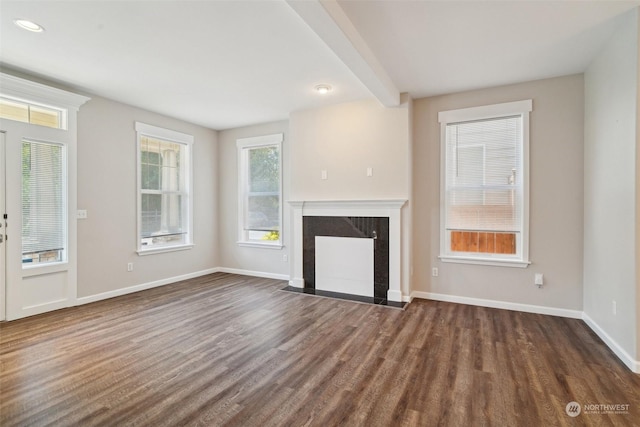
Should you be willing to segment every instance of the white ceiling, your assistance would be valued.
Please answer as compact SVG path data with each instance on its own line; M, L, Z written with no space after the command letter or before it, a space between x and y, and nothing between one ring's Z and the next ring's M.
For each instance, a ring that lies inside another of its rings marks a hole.
M339 0L340 4L401 92L409 92L415 98L583 72L604 43L615 31L615 17L639 5L640 1L525 1L521 0L501 1L347 1Z
M84 91L216 129L224 129L288 118L288 112L371 97L377 90L356 62L347 59L331 38L319 31L311 18L299 11L295 1L203 1L0 1L0 60L4 67L52 80L77 90ZM341 1L318 2L325 7L339 7L351 29L342 41L365 47L364 60L385 85L410 94L415 98L470 89L582 72L615 28L615 17L639 5L640 1L449 1ZM45 33L35 34L19 29L11 22L19 17L32 20L46 27ZM335 89L323 98L312 90L319 83L330 83ZM360 38L354 42L354 30Z

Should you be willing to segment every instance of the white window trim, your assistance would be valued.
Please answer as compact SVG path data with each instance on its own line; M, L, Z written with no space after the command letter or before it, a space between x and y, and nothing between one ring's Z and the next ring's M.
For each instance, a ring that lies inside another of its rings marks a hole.
M482 265L525 268L531 263L529 259L529 205L530 167L529 163L530 113L533 109L533 103L530 99L526 100L439 112L438 119L441 126L440 143L441 154L440 175L440 260L447 262ZM520 115L522 119L523 145L522 152L524 173L523 174L523 198L522 237L521 256L512 256L501 254L490 255L484 254L477 256L470 254L453 255L447 252L447 234L445 228L445 213L446 157L446 126L451 123L513 116Z
M69 130L69 121L70 117L69 112L72 112L75 120L75 114L83 104L90 100L91 98L80 95L20 78L4 73L0 73L0 78L2 81L2 86L0 93L2 97L37 106L39 105L61 111L60 124L59 129L65 131Z
M136 138L137 184L136 182L137 202L137 215L136 242L137 252L139 256L161 253L171 252L190 249L194 247L193 240L193 200L194 196L193 187L193 149L194 137L191 135L135 121ZM187 145L189 149L189 154L186 159L188 171L185 175L187 177L186 188L188 195L188 226L187 243L178 244L170 246L166 246L155 248L142 248L140 239L142 228L141 215L142 209L141 202L142 198L141 183L141 151L140 142L142 136L154 137L160 139Z
M237 215L238 237L238 246L268 249L281 249L284 247L283 243L283 202L282 197L283 193L282 174L282 155L282 144L284 137L284 133L237 139L236 142L237 149L238 189L238 208ZM279 236L279 240L275 242L265 241L266 242L250 241L245 239L244 224L244 189L246 185L246 177L244 173L242 155L243 149L277 145L279 152L279 192L280 196L279 205L279 221L280 225Z

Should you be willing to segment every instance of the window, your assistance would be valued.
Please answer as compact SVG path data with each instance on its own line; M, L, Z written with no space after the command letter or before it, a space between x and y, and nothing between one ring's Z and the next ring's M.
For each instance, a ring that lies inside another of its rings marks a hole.
M524 267L528 266L528 151L529 113L532 109L532 100L448 111L439 113L441 128L442 175L441 180L441 260L446 261Z
M65 116L65 110L30 103L8 98L0 98L0 118L12 120L49 127L53 128L62 129L66 129Z
M136 126L138 145L138 254L144 254L192 247L191 147L193 136L137 122Z
M239 164L239 244L244 245L252 245L278 248L282 248L281 226L282 218L281 181L281 146L284 134L271 135L237 140Z
M63 145L52 143L48 143L22 140L22 262L23 268L49 263L66 261L67 228L66 215L65 149Z

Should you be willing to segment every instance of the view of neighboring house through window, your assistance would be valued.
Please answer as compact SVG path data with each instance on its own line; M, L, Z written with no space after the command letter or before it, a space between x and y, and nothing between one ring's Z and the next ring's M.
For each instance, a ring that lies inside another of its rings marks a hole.
M192 136L136 122L138 134L138 142L139 160L138 164L139 186L138 217L139 229L138 242L139 252L183 248L191 245L191 196L190 192L191 174L191 152Z
M57 144L22 140L22 261L24 268L45 263L66 261L66 249L67 239L66 235L65 180L65 150L63 145Z
M520 102L458 110L441 113L440 118L443 128L443 178L442 259L447 260L496 261L515 262L524 267L527 262L528 146L528 117L531 101Z
M239 239L241 244L249 244L281 246L281 225L282 211L281 188L281 146L283 135L277 134L260 137L240 139L237 142L239 161L239 214L240 234Z
M4 98L0 98L0 118L12 120L54 128L63 129L67 126L64 120L65 110L34 104L14 99Z

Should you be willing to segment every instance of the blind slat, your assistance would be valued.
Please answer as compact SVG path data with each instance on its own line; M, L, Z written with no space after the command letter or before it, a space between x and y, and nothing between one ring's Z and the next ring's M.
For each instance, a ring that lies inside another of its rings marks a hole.
M522 164L521 142L522 136L522 120L520 116L514 116L478 121L447 124L446 129L446 228L450 230L507 231L517 232L521 230Z
M26 254L60 250L65 248L65 217L64 194L64 151L62 146L55 144L27 141L23 141L22 146L22 253Z

